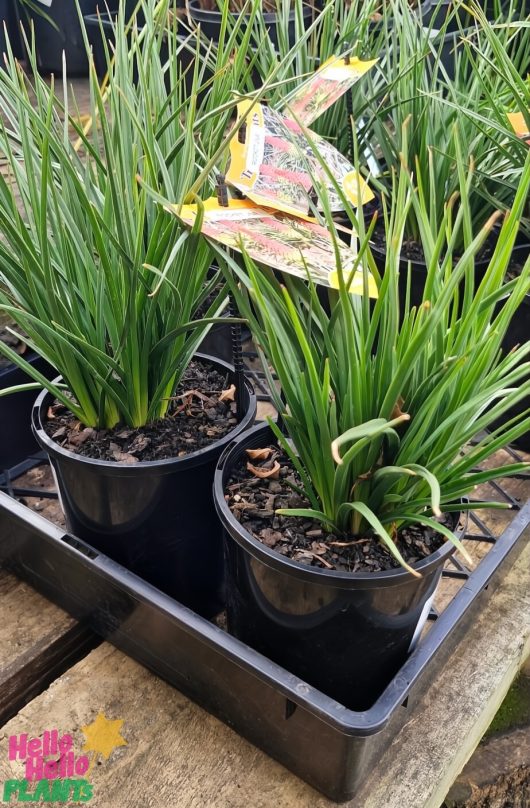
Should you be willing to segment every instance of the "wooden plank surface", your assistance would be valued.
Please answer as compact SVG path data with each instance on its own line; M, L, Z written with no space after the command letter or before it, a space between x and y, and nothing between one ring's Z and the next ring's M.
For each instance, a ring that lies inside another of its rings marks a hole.
M161 808L330 808L330 802L172 688L105 642L66 673L0 730L0 781L23 776L21 764L7 762L7 736L28 732L32 737L52 728L71 733L78 751L85 740L80 728L102 713L109 719L124 721L122 734L128 744L115 750L108 760L100 759L89 774L95 791L91 803L96 808L127 808L134 806ZM483 734L523 659L530 653L530 543L482 612L473 630L435 681L356 798L349 803L350 808L439 808L451 785Z
M4 723L28 701L45 688L53 679L95 646L96 638L66 614L37 593L31 587L0 569L0 726Z

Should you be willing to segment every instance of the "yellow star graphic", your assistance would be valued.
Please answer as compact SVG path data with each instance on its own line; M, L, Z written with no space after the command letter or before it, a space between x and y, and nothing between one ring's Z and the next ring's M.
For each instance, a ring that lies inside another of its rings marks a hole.
M90 724L80 727L87 740L82 749L85 752L93 751L95 755L100 754L107 760L115 749L121 746L127 745L127 741L121 736L120 731L124 722L123 720L113 720L107 719L104 713L99 713L94 721Z

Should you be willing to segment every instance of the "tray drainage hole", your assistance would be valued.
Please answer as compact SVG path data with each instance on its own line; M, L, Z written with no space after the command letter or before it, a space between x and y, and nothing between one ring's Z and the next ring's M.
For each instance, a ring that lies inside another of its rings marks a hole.
M68 534L64 534L61 538L63 542L67 544L72 547L85 556L93 560L97 558L99 554L91 548Z
M286 699L285 710L285 718L286 720L290 718L294 713L295 712L297 707L296 703L295 703L289 699Z

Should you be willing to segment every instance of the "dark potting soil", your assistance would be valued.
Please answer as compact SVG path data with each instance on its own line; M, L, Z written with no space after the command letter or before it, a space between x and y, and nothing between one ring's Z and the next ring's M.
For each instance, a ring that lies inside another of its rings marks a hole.
M408 260L425 264L425 255L421 243L413 240L404 238L401 250L401 259ZM379 251L386 252L386 245L387 243L384 222L380 219L376 224L371 237L371 241ZM496 235L491 233L475 259L481 261L489 259L493 254L496 242ZM455 261L459 259L456 255Z
M223 437L236 426L235 386L229 384L228 374L220 373L212 365L192 360L171 402L167 417L140 428L134 428L122 425L109 430L85 427L62 404L56 403L48 410L48 420L44 423L45 432L63 448L90 458L128 463L169 459L183 456L209 446Z
M512 280L520 276L522 272L524 265L518 262L511 263L507 272L507 280Z
M303 518L277 515L276 510L286 508L310 508L309 502L291 487L302 485L290 460L277 446L271 445L262 450L251 450L255 455L242 458L234 468L225 490L225 497L233 514L243 527L257 539L280 554L308 566L351 572L376 572L398 568L399 564L375 535L355 536L338 536L326 532L317 521ZM406 561L411 565L430 555L445 543L445 537L431 529L418 525L403 528L397 536L396 545ZM268 456L261 460L255 456L256 451L261 451Z

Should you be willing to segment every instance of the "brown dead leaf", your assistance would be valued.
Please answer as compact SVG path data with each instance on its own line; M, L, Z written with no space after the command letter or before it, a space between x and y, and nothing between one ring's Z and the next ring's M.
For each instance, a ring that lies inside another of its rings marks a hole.
M256 477L263 479L278 479L281 467L278 461L275 461L273 467L269 469L261 468L255 466L248 461L246 468Z
M139 462L138 458L126 452L121 451L117 450L112 452L114 460L126 464L133 464Z
M259 535L262 542L267 546L273 548L282 538L282 534L278 531L276 531L270 528L266 528L261 531Z
M142 452L151 442L151 439L143 434L138 434L134 439L131 444L129 448L129 453L134 454Z
M330 541L329 544L330 547L347 547L360 544L364 544L368 543L372 541L372 539L361 539L353 541L346 542L334 541Z
M259 449L249 449L245 450L250 459L259 461L266 460L270 457L274 450L269 447L267 448Z
M197 398L201 401L206 403L210 405L214 405L215 401L210 397L204 394L200 391L196 389L192 389L178 395L176 398L184 399L188 399L190 404L193 397Z
M69 443L75 446L79 446L83 444L87 440L95 434L95 430L92 428L85 428L80 431L76 432L69 432L68 439Z
M318 542L314 541L311 545L311 548L314 554L318 555L322 555L329 551L329 547L323 542Z
M405 414L401 409L404 403L404 398L400 395L397 400L392 411L390 418L392 420L396 418L400 417Z
M47 419L52 420L56 418L58 414L65 411L66 407L61 403L57 403L50 406L47 411Z
M325 559L319 555L315 554L314 553L314 557L318 559L320 563L324 565L327 569L334 569L334 565L330 563Z
M222 391L221 395L219 397L219 402L228 401L235 401L236 387L234 383L227 389Z

